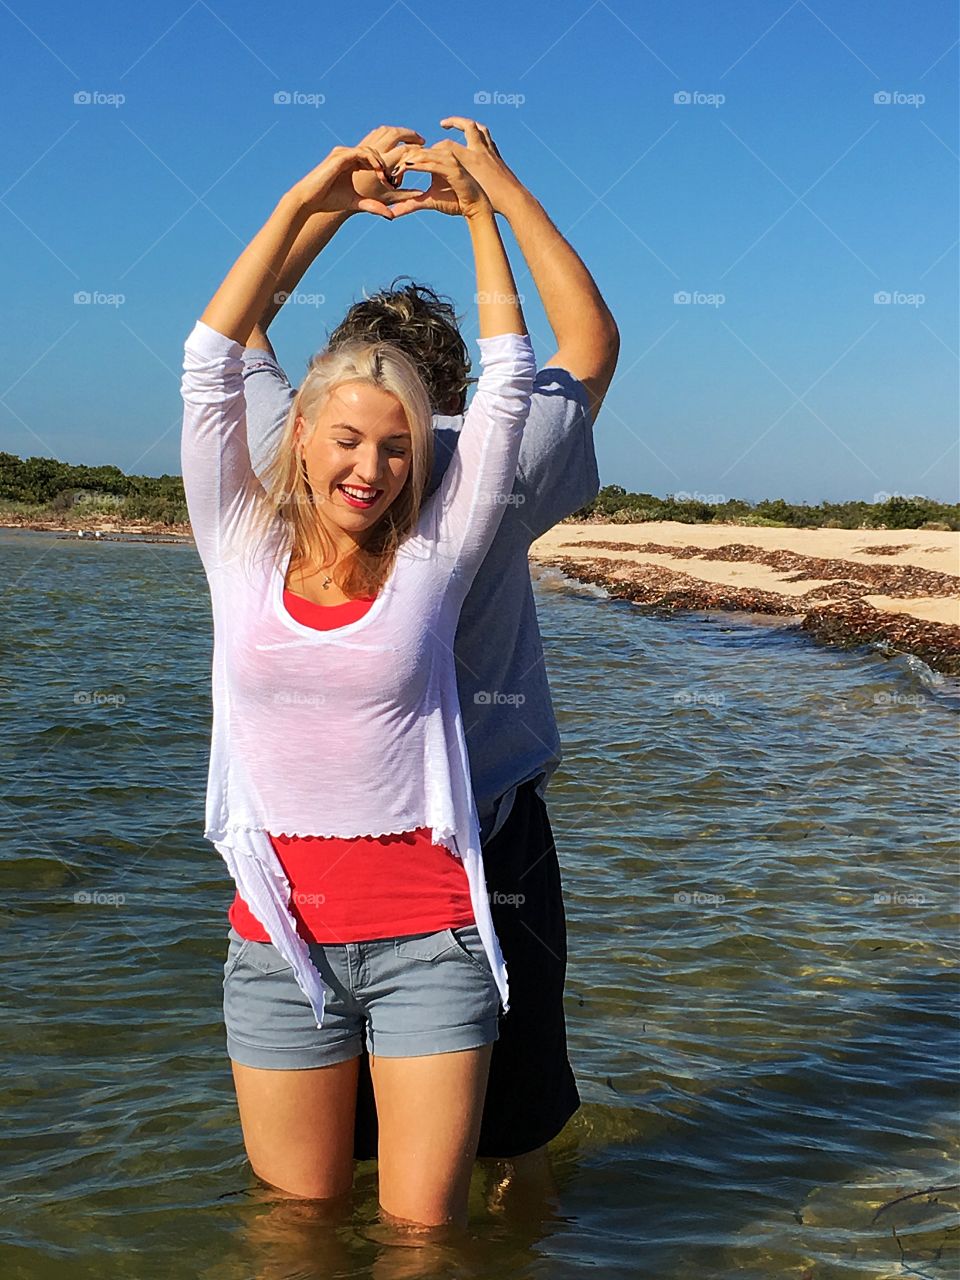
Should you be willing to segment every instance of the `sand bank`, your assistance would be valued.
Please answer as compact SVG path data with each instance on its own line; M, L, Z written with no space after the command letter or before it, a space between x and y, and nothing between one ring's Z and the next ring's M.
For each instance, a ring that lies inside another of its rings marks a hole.
M649 522L635 525L588 523L559 525L532 544L531 559L578 579L602 585L620 598L670 609L707 609L798 616L807 631L833 644L878 643L899 651L915 653L938 670L960 675L960 533L919 530L869 530L762 528L734 525L695 525L672 522Z

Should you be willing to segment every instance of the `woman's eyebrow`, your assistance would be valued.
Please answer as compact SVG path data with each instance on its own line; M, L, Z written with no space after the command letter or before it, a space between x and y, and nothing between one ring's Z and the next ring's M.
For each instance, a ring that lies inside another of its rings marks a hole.
M330 425L330 430L348 430L358 435L364 434L361 430L350 424L344 422L336 423ZM409 432L397 432L390 435L387 439L410 439Z

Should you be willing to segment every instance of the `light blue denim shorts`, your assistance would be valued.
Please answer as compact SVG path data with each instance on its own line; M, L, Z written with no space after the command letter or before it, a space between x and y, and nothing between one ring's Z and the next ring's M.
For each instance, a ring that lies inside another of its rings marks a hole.
M309 943L310 955L326 988L323 1027L317 1028L312 1008L297 983L291 968L272 944L245 940L231 926L223 983L223 1005L229 1057L240 1064L258 1068L296 1069L326 1066L360 1056L365 1042L368 1052L385 1057L413 1057L479 1047L497 1041L500 997L476 924L414 935L340 944Z

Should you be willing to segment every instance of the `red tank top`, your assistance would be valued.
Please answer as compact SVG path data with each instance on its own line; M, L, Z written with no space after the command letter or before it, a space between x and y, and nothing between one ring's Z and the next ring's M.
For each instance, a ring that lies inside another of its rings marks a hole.
M445 848L432 844L428 827L401 834L351 839L270 835L271 842L291 886L290 910L302 938L311 942L338 943L429 932L476 923L463 863ZM324 630L345 626L366 614L375 597L357 599L337 605L319 605L285 589L282 600L291 616L302 624ZM242 938L265 943L271 938L237 891L228 913L229 922Z

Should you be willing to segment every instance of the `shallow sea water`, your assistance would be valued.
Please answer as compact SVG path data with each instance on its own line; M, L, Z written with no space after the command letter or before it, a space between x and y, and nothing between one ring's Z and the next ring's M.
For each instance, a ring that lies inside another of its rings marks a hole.
M210 611L202 569L192 546L111 544L0 530L0 656L4 949L0 1274L4 1277L326 1277L502 1276L559 1280L575 1276L872 1278L958 1275L957 722L960 690L914 660L823 648L783 622L716 615L659 616L541 570L534 586L566 758L548 793L564 878L569 934L567 1034L584 1105L551 1148L558 1194L544 1205L500 1189L490 1167L477 1169L466 1238L414 1248L377 1224L376 1164L359 1165L351 1220L334 1225L259 1185L246 1164L223 1035L220 988L232 881L201 829L209 734Z

